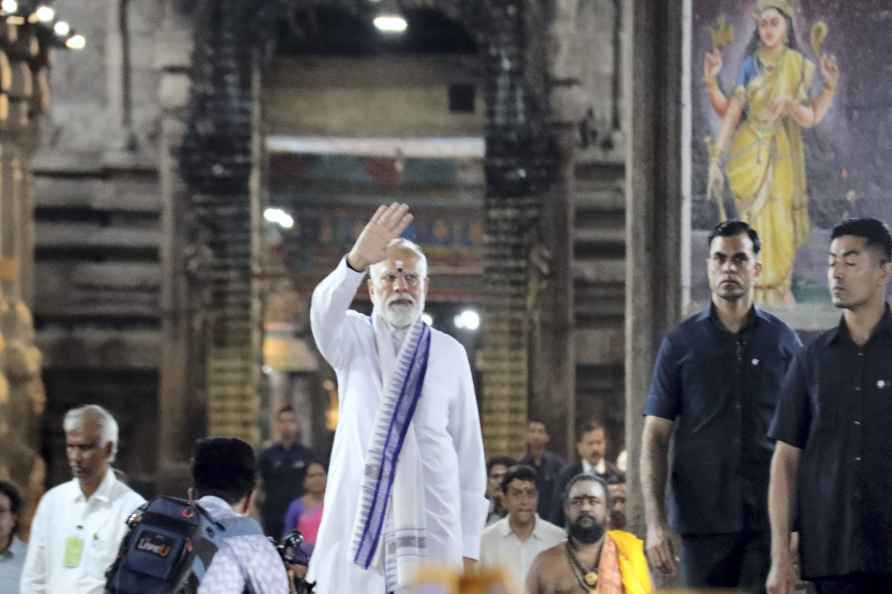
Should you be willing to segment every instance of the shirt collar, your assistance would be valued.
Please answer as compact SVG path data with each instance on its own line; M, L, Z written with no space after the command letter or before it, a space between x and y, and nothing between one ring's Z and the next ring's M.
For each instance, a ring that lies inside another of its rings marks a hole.
M512 536L513 532L510 525L510 518L507 516L497 522L503 523L502 524L499 530L500 535L506 538Z
M591 474L597 474L602 475L607 472L607 466L606 461L603 457L596 465L592 465L591 463L584 459L582 459L581 465L582 473Z
M545 524L537 514L535 514L535 521L534 528L533 532L531 536L535 538L540 540L544 538L544 534L543 533Z
M892 313L890 313L890 307L887 302L884 309L884 313L874 330L871 337L882 334L892 337ZM833 343L844 338L851 341L850 334L844 316L841 316L838 325L832 329L829 338L829 343Z
M232 508L232 506L223 499L214 495L205 495L197 501L202 507L212 515L218 515L222 513L227 514L233 514L237 513Z
M90 500L96 500L107 504L111 499L112 491L117 480L113 469L110 465L107 469L106 474L96 491L90 496ZM79 502L87 500L76 477L72 479L75 491L74 500Z
M700 312L697 317L698 321L710 321L726 332L727 331L721 321L714 303L711 300L709 307ZM747 329L759 321L769 321L768 315L759 307L754 303L747 315L747 320L745 324L741 329L742 332Z
M828 343L832 344L844 338L850 338L847 326L845 322L844 316L841 316L838 324L830 331Z
M535 465L535 459L528 446L527 448L524 457L522 458L523 462L519 461L520 464ZM543 465L550 460L552 455L548 449L543 450L540 461Z
M890 307L888 303L886 303L883 317L881 319L876 332L881 332L886 334L892 336L892 313L890 313Z
M769 317L761 308L754 304L752 310L754 315L754 319L757 319L761 321L769 321Z
M535 538L540 540L545 536L541 533L544 529L544 525L537 513L534 517L534 528L531 534L531 538ZM508 538L512 536L515 536L511 527L509 518L507 515L506 517L498 521L503 523L499 530L500 535L504 538Z

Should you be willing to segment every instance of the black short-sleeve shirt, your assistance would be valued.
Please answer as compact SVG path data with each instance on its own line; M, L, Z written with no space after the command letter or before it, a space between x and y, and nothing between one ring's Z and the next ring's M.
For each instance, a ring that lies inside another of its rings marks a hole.
M298 443L286 447L280 443L276 443L261 452L259 459L259 473L264 483L265 501L262 512L264 529L267 534L278 538L281 534L287 509L292 500L304 494L304 480L307 467L311 462L317 462L318 458L312 450Z
M799 353L785 380L783 395L769 432L771 437L801 449L797 486L801 551L804 578L846 575L853 572L892 573L892 319L887 305L885 315L864 347L858 347L852 340L844 320L836 328L824 333Z
M551 497L554 490L555 482L562 469L565 465L565 461L558 455L545 449L540 462L537 466L533 457L529 453L519 460L517 464L527 465L534 468L537 472L538 476L537 486L538 498L538 504L537 511L540 517L545 518L550 517L552 509Z
M747 325L738 334L728 333L711 307L686 320L663 340L657 359L644 414L674 421L671 471L668 504L670 526L680 534L712 534L768 529L767 490L773 443L766 434L777 403L784 374L801 344L795 332L780 319L755 307Z

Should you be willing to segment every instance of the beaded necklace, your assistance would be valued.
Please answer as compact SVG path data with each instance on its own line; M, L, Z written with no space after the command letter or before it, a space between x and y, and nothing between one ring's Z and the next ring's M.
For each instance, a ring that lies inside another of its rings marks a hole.
M576 556L575 551L570 539L565 542L565 551L570 565L573 571L574 576L581 589L589 594L594 594L597 592L596 588L598 580L598 574L597 570L600 559L601 551L599 547L597 558L591 569L586 569Z

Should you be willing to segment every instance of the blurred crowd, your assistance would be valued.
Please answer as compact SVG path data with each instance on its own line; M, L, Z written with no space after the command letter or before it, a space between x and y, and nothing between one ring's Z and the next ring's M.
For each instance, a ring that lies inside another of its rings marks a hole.
M73 479L49 491L40 503L29 543L20 529L24 515L22 493L14 483L0 480L0 592L17 592L24 573L21 592L43 592L41 583L52 583L52 555L61 555L60 566L83 563L86 569L73 583L77 592L102 591L106 570L115 558L126 529L125 520L145 500L127 486L125 476L111 467L119 441L111 415L93 404L73 410L66 418L66 452ZM581 475L602 479L607 491L597 499L604 506L603 529L622 530L625 526L625 472L621 466L606 459L607 437L604 426L594 420L580 427L576 461L569 462L549 448L550 436L544 421L530 420L522 457L493 456L488 460L486 497L490 504L480 548L481 572L471 579L446 571L429 571L422 578L434 588L424 592L496 592L486 584L502 584L506 593L524 592L528 572L539 554L567 540L568 521L566 504L568 482ZM257 453L258 490L245 511L259 520L266 535L277 540L297 529L303 537L301 545L307 558L312 555L323 510L327 471L325 459L300 441L298 411L287 405L275 413L275 439ZM87 533L95 523L92 544L58 531L60 518L76 515L75 530ZM107 504L93 510L86 502L96 493ZM571 513L570 522L578 519Z

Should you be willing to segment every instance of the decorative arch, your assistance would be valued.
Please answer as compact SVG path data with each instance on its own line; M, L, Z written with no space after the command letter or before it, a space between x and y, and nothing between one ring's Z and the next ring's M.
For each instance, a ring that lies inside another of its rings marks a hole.
M191 93L186 112L184 137L178 156L180 172L187 185L189 254L180 255L188 272L195 331L189 340L200 342L198 350L206 355L196 388L207 393L208 431L238 435L256 442L259 405L259 316L253 240L260 210L252 201L251 181L254 170L257 89L253 72L263 68L276 49L270 31L296 7L322 5L321 0L200 0L193 9L194 39L191 68ZM401 8L432 8L464 25L477 41L485 79L486 124L484 128L486 192L483 217L488 241L484 261L488 297L484 305L487 345L480 361L483 374L481 413L488 454L511 453L525 436L531 369L529 336L538 302L531 295L530 267L531 253L543 247L542 215L544 199L556 180L560 156L550 109L546 25L548 15L541 3L523 0L401 0ZM357 11L368 5L358 0L337 0L337 4Z

